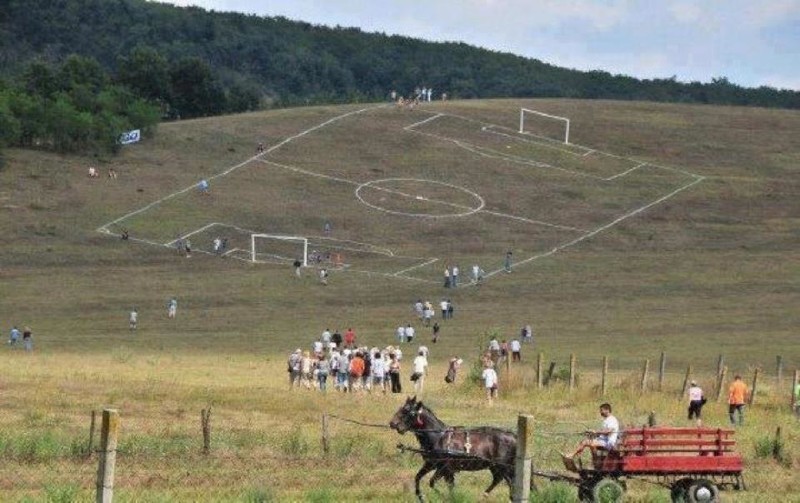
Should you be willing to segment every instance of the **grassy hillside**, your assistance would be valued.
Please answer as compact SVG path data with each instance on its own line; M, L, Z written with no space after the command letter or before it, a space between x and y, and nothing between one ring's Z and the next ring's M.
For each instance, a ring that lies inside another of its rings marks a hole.
M651 409L666 423L683 424L683 405L674 395L689 363L708 391L719 354L724 354L730 374L762 368L767 377L740 437L752 491L729 497L733 501L764 501L779 492L794 492L790 469L755 457L755 443L782 425L788 446L796 445L800 430L785 408L789 377L779 389L774 376L776 355L782 355L787 375L800 365L797 339L800 261L797 254L800 145L800 113L787 111L600 101L506 100L440 103L411 110L367 105L292 109L161 125L156 139L127 148L116 158L80 158L11 149L0 175L0 230L5 238L0 271L0 322L5 332L14 324L33 328L35 352L3 351L0 455L6 458L0 474L5 501L91 491L94 464L71 455L85 441L88 410L112 405L122 410L125 445L118 469L118 494L122 501L232 501L271 495L281 500L353 501L411 497L405 491L419 459L395 453L396 433L334 422L335 454L347 470L319 461L319 415L324 412L385 425L401 398L285 393L284 355L296 347L306 348L323 329L353 326L366 345L390 345L396 325L413 321L413 300L452 298L457 318L444 324L442 341L432 348L433 369L425 399L450 423L513 425L518 411L530 412L543 422L541 440L542 466L556 467L554 454L578 440L573 434L594 423L601 357L608 355L613 375L611 398L625 424L639 424ZM448 357L458 354L472 361L488 332L511 339L526 322L533 324L537 339L494 407L485 406L479 389L467 384L446 391L441 380ZM217 233L230 238L232 247L248 248L248 233L233 228L308 236L314 246L342 253L349 267L333 271L327 288L318 284L311 268L297 281L289 265L249 264L241 251L222 259L206 252ZM515 132L521 106L570 117L572 147ZM563 366L574 352L581 375L579 391L531 389L535 352ZM516 252L513 274L495 273L481 286L444 290L439 279L445 264L459 264L465 276L473 262L497 272L507 248ZM640 395L634 384L645 357L655 363L663 350L668 354L668 392ZM198 411L210 403L215 408L215 449L210 457L199 455ZM224 224L190 235L197 252L187 260L167 244L212 223ZM477 497L487 482L485 474L458 477L466 501ZM663 495L635 483L631 494L643 501L663 501ZM727 420L722 405L709 404L706 424L721 425ZM117 170L117 180L85 176L90 165ZM127 313L134 305L140 312L140 329L133 335L127 328ZM167 320L165 303L173 295L179 299L178 320ZM203 177L212 183L208 196L192 188ZM254 158L256 143L263 142L268 151ZM326 219L334 225L330 236L322 232ZM125 227L129 242L116 236Z

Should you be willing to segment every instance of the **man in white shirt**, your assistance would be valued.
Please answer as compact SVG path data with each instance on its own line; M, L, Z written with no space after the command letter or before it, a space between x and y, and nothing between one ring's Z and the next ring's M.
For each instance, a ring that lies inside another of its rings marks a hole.
M521 344L519 340L515 338L510 343L510 348L512 355L512 361L521 362Z
M498 377L496 371L495 371L491 362L486 362L484 365L484 369L481 376L487 393L487 398L490 405L493 403L493 399L497 398L498 382Z
M705 403L703 390L697 385L696 381L692 380L690 383L690 387L688 390L689 405L688 406L688 420L696 419L696 423L698 427L702 426L701 413L702 408Z
M412 379L414 382L414 388L416 393L420 393L423 391L425 374L428 364L427 358L421 349L413 361L413 370Z
M593 457L595 457L598 450L602 450L609 451L615 449L619 434L619 423L616 417L612 415L612 409L611 405L607 403L602 403L599 408L600 414L603 419L601 430L589 432L590 437L582 441L575 452L570 456L562 456L566 465L571 469L575 466L575 459L579 456L582 451L588 447L591 451Z
M402 343L406 342L406 334L405 327L401 325L397 327L396 334L396 338L398 343Z
M415 329L409 324L408 324L405 329L405 337L406 341L410 343L414 341L413 340L415 335Z

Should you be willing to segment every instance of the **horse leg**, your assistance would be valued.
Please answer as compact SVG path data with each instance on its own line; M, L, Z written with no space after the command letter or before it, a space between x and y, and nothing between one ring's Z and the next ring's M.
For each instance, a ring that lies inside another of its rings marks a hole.
M420 487L420 482L423 477L428 473L435 468L435 463L426 460L424 464L418 472L415 477L415 493L420 503L424 502L424 501Z
M435 482L443 477L448 484L451 492L454 488L455 481L454 477L454 473L447 465L443 465L438 467L436 471L430 480L429 484L431 488L434 488Z
M448 471L448 473L444 475L445 479L448 484L450 492L454 491L455 485L454 471Z
M504 478L502 470L495 467L490 468L492 475L492 481L488 488L485 491L483 495L488 496L490 493Z

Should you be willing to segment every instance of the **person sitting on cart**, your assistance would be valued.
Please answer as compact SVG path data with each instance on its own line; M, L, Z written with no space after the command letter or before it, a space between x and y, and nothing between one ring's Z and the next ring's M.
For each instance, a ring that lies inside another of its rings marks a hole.
M575 460L586 448L589 448L594 459L599 451L610 451L615 448L619 435L619 423L616 417L612 413L612 406L608 403L602 403L599 408L600 414L603 418L601 430L587 432L588 438L584 439L578 446L575 452L570 456L563 455L565 465L577 472Z

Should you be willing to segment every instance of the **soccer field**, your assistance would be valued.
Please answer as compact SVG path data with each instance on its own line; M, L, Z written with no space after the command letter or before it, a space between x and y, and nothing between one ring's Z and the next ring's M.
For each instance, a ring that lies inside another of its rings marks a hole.
M115 235L125 228L134 240L162 247L174 247L179 240L191 239L195 251L210 252L213 239L223 236L229 244L225 256L251 261L251 234L277 234L307 239L314 256L337 257L336 264L350 271L437 283L443 269L457 264L463 272L478 264L490 278L503 270L505 253L512 250L514 267L522 267L576 245L697 185L704 178L688 171L606 153L590 147L562 143L482 120L479 112L468 116L443 111L409 110L388 106L371 106L328 116L308 128L300 129L252 156L231 165L214 167L208 193L192 184L100 226L99 231ZM263 243L264 254L292 261L292 250L284 243Z

